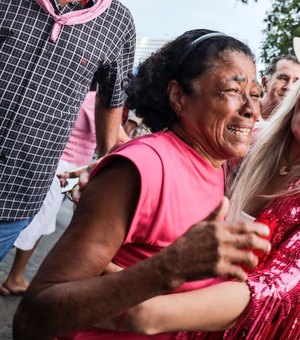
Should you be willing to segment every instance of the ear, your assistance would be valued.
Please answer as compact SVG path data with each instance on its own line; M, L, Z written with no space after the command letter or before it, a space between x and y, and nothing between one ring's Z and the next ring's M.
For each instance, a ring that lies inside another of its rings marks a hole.
M182 88L178 82L177 80L171 80L168 85L167 92L168 90L168 96L170 105L175 113L177 117L181 117L182 115L184 104L185 97Z
M263 77L262 75L261 82L263 90L264 94L265 92L266 94L267 90L268 77L264 75Z

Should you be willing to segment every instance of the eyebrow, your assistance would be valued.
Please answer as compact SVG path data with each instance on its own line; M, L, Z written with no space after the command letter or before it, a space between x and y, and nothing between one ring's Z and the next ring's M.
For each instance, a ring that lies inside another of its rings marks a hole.
M279 77L286 77L290 78L291 76L289 74L285 73L280 73L276 76Z
M277 75L277 79L280 78L285 78L294 79L298 80L299 78L298 76L290 75L286 73L281 73Z
M244 76L239 76L235 75L237 76L232 76L227 78L225 81L225 82L229 81L233 81L244 82L246 81L246 77Z
M237 76L232 76L225 79L224 83L231 81L244 82L246 81L246 77L244 76L239 76L235 75ZM256 85L260 88L261 88L261 86L258 81L257 79L253 79L252 82L252 83Z

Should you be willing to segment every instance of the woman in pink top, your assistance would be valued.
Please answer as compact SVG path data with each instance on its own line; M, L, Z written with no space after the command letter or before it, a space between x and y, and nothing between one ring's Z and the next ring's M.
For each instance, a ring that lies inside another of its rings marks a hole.
M260 88L256 79L256 69L251 51L245 44L221 33L204 30L193 30L184 34L168 44L140 65L137 77L129 79L127 90L128 96L127 105L143 118L145 123L156 133L130 141L104 158L92 172L89 183L83 192L69 227L45 260L22 300L14 320L14 339L51 339L55 337L62 339L148 339L147 335L119 332L124 312L129 308L151 297L169 292L184 291L215 285L228 276L242 280L246 280L246 273L239 264L244 264L252 268L257 264L257 258L248 248L269 251L269 243L258 236L268 235L268 228L262 224L222 222L226 209L226 200L218 207L224 196L222 163L227 159L244 156L248 150L253 126L258 116ZM112 332L100 328L100 323L118 315ZM177 333L152 335L150 339L173 339ZM111 273L111 262L125 269Z
M270 229L269 239L273 249L267 254L256 253L260 259L259 264L248 276L247 283L229 282L212 287L186 293L156 297L134 308L123 317L120 328L126 330L134 330L148 334L152 334L189 329L190 332L179 332L175 339L214 340L256 339L265 340L294 340L300 338L300 172L300 80L295 85L269 120L267 125L259 135L253 148L244 161L232 189L231 206L227 218L234 220L240 219L241 211L244 218L267 224ZM230 324L230 316L235 305L241 309L236 315L235 323ZM240 292L242 287L248 290L249 297L243 301ZM204 333L195 330L218 330L230 328L223 332ZM219 321L223 317L223 327Z

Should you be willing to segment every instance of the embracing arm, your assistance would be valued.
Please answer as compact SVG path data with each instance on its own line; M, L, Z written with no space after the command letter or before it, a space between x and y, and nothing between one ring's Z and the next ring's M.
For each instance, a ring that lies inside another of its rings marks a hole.
M188 331L204 331L206 332L223 330L231 327L244 310L249 302L250 298L250 292L247 284L240 282L231 282L218 283L217 285L189 292L166 295L155 297L131 309L124 314L115 322L120 330L149 334L154 334L167 332Z
M152 334L170 331L184 330L189 331L214 331L227 329L226 336L233 339L242 338L246 331L248 338L258 336L264 339L271 331L275 338L289 339L296 338L300 331L300 326L298 320L300 309L300 284L300 266L299 262L300 236L299 227L295 226L295 232L277 248L269 253L264 262L258 270L250 274L246 283L238 282L228 282L196 291L185 293L166 295L153 298L129 310L120 317L118 324L119 328L123 330Z

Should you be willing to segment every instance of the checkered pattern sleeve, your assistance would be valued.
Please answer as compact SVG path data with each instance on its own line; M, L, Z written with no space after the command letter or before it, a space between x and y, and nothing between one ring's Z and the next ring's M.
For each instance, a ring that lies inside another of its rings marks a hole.
M115 56L115 60L105 63L101 66L96 74L96 77L101 89L102 97L104 98L104 102L107 107L114 108L122 106L125 100L125 93L123 87L124 80L132 70L134 58L135 44L136 43L135 30L133 19L126 13L127 17L122 20L123 22L125 33L121 36L117 46L114 47L115 51L111 51ZM116 29L112 24L111 30L113 31Z

